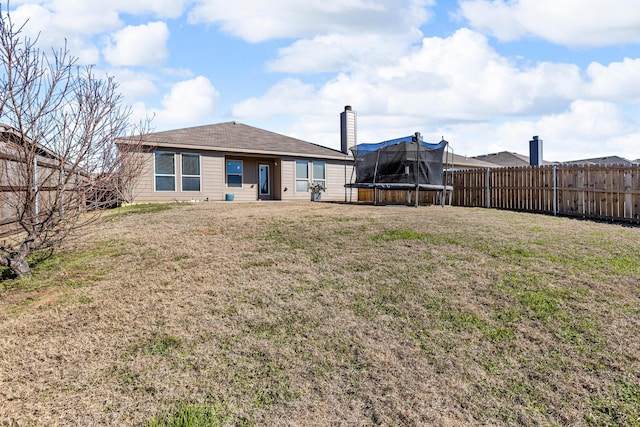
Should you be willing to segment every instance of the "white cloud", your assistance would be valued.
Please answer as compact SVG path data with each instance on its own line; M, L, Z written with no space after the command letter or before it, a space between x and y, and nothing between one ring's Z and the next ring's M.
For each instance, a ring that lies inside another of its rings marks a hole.
M113 75L119 86L119 91L129 103L134 103L136 100L148 98L155 96L158 92L158 88L155 83L158 78L158 76L148 73L142 73L123 68L113 70L109 71L109 75Z
M175 18L181 15L184 11L186 0L123 0L101 1L73 0L29 0L27 1L12 1L10 12L13 22L19 26L26 22L24 29L24 34L33 38L38 37L39 46L45 48L60 48L67 42L71 54L79 59L81 64L95 64L100 60L99 51L91 38L96 35L112 32L122 28L124 24L121 18L121 14L144 15L149 15L160 19Z
M268 62L268 70L280 72L301 73L347 71L356 70L361 67L373 68L380 64L388 63L407 53L412 44L422 39L422 34L418 30L395 34L383 34L367 33L350 35L334 34L317 36L311 39L305 39L299 40L287 47L280 49L278 59Z
M605 46L614 44L635 43L640 41L640 9L636 0L618 0L611 2L599 0L516 0L512 1L496 0L470 0L460 2L460 13L469 21L472 26L505 41L514 40L527 36L535 36L559 44L573 46Z
M557 138L585 141L597 141L601 143L612 137L618 137L634 130L634 124L621 110L616 104L602 101L595 101L575 100L568 111L558 114L543 117L538 124L542 130L552 134Z
M272 87L260 98L254 97L241 102L235 105L232 110L232 115L236 117L249 118L259 118L281 114L293 114L293 115L313 109L316 104L316 94L314 85L305 84L296 79L288 78L278 83Z
M133 107L135 121L150 116L155 116L153 124L164 128L182 126L198 125L213 119L220 94L206 77L199 76L192 79L179 82L173 85L168 93L161 100L162 109L149 108L142 103L136 103Z
M77 21L64 19L58 14L38 4L24 4L11 11L10 15L13 23L17 27L23 26L22 35L38 41L38 45L46 49L51 48L59 49L67 45L71 55L79 59L80 64L94 64L98 62L100 57L99 49L84 36L83 30L84 26L91 28L115 28L119 23L116 17L108 15L98 16L92 15L85 17L73 17Z
M553 114L543 115L539 117L505 122L457 123L445 126L439 129L452 144L457 154L470 156L503 151L510 151L528 155L529 149L528 142L533 135L537 135L543 140L543 156L546 161L563 161L605 156L615 154L635 160L640 154L636 144L640 139L640 125L635 122L618 106L612 103L597 101L575 100L566 110Z
M100 1L74 0L30 0L20 3L12 1L10 6L20 5L10 10L11 15L23 22L27 19L33 22L33 27L41 31L48 31L57 32L63 30L68 34L96 34L116 29L122 26L120 14L141 15L149 15L161 19L176 18L184 12L186 0L122 0Z
M50 2L43 1L24 4L10 11L14 23L22 23L27 21L26 30L31 34L41 33L50 38L59 39L71 35L81 35L94 34L115 29L122 25L116 10L96 10L96 6L88 2L80 2L76 1L64 3Z
M396 64L378 69L375 73L353 73L347 82L334 82L342 86L360 86L359 91L379 98L375 105L384 106L384 113L429 117L433 120L484 120L499 114L516 115L529 114L539 109L541 105L555 104L559 107L565 105L578 94L582 81L578 67L570 65L542 63L530 68L521 68L500 56L489 46L485 37L464 28L447 38L425 38L420 50L403 58ZM335 88L334 93L349 92L347 88Z
M424 39L421 47L386 66L374 66L340 74L326 83L317 86L298 79L284 79L262 95L237 104L231 113L238 119L289 116L294 123L287 125L286 133L339 149L338 116L345 105L351 105L358 113L359 142L374 142L420 132L430 141L436 141L443 137L452 142L456 153L473 155L505 150L528 154L528 142L534 134L545 140L545 158L552 160L567 160L579 158L584 151L640 157L631 141L638 141L639 126L624 108L634 106L602 101L619 98L632 102L638 99L637 95L624 97L624 88L633 86L638 62L630 59L607 66L592 64L584 75L577 65L546 62L524 66L502 57L490 46L486 37L469 29L462 29L447 38L432 37ZM636 89L627 89L627 93L637 93Z
M171 19L179 17L185 11L185 7L188 0L112 0L108 2L98 2L102 4L98 7L108 10L116 10L120 13L133 14L139 15L150 14L155 17L161 19ZM90 4L94 7L94 2L88 2L85 0L75 0L74 3L83 4ZM55 0L65 3L69 3L69 0Z
M626 58L621 62L615 62L606 66L599 63L593 63L588 66L587 71L587 75L591 80L586 89L588 95L597 98L612 100L640 100L640 86L638 83L638 77L640 74L640 59L634 59Z
M260 0L238 0L231 2L224 0L198 0L197 5L190 14L191 21L217 24L226 32L250 42L257 42L280 38L301 38L333 33L350 34L371 31L387 33L405 32L409 28L415 28L427 20L428 16L426 7L434 4L434 0L324 0L320 1L274 0L267 2Z
M162 65L166 60L168 55L166 44L169 37L169 31L165 22L153 22L145 25L133 26L128 26L114 34L103 52L106 59L110 64L117 66L157 66Z

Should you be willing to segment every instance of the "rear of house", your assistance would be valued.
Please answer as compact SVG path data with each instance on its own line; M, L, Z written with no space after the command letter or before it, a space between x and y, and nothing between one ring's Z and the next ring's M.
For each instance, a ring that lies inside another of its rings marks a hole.
M322 194L322 200L333 201L355 200L356 194L343 186L352 178L353 160L350 155L308 142L234 122L223 123L155 133L145 136L145 148L140 154L144 159L142 172L134 187L133 196L135 202L227 200L245 201L268 200L311 200L309 185L313 183L323 184L326 189Z

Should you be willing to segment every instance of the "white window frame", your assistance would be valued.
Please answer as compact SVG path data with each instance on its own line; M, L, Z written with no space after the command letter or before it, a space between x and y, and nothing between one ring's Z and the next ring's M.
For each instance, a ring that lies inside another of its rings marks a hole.
M160 151L156 151L154 154L154 192L176 192L176 153ZM171 155L173 158L173 174L169 174L157 173L157 161L158 155ZM173 190L157 190L157 177L173 177Z
M231 159L225 159L225 184L227 188L242 188L243 186L244 165L243 160ZM228 162L240 162L241 166L241 173L239 174L231 174L235 176L240 176L240 185L235 185L231 186L230 187L228 178L230 174L229 175L228 166Z
M196 193L202 191L202 177L201 179L202 172L201 155L197 153L181 153L181 178L180 182L181 186L181 192L192 192ZM198 160L198 169L199 175L184 174L184 156L197 156ZM198 178L198 190L184 190L184 178Z
M307 160L295 160L295 193L301 193L303 192L308 193L309 191L309 177L310 179L309 166L310 162ZM306 163L306 177L298 177L298 163ZM301 183L304 182L304 191L298 189L298 183Z
M326 162L322 161L314 161L312 164L312 169L311 167L312 175L312 183L321 182L322 182L324 188L326 189ZM323 178L316 178L315 175L315 169L316 165L319 165L322 164L323 170Z

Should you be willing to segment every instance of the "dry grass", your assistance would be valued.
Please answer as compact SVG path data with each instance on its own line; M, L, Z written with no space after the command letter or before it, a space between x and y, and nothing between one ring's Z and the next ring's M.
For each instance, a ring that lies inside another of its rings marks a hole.
M640 425L640 228L482 209L381 207L311 203L207 203L176 206L167 210L124 210L36 268L35 278L18 282L4 280L0 297L0 422L22 425L179 425L178 417L209 425Z

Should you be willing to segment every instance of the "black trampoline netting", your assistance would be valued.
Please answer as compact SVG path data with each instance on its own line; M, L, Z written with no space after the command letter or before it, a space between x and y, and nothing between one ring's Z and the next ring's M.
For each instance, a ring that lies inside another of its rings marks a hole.
M354 155L356 180L354 184L389 184L426 185L443 185L443 155L447 142L443 140L437 144L431 144L421 141L420 134L374 144L359 144L351 149Z

